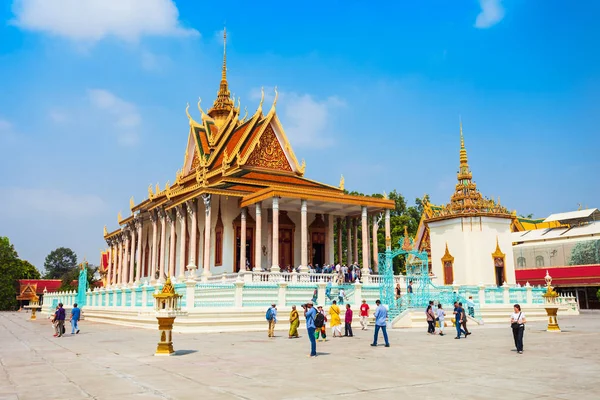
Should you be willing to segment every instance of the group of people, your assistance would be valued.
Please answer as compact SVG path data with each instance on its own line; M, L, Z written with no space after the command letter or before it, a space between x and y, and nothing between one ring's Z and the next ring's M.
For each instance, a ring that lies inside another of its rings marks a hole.
M333 300L327 314L321 304L315 308L314 300L302 305L311 347L309 357L314 357L317 355L316 350L316 342L326 340L327 336L326 323L328 320L327 315L329 315L331 331L333 337L353 337L352 323L354 314L350 304L345 304L343 317L344 323L344 333L342 336L342 311L338 305L336 300ZM381 304L380 300L377 300L374 314L375 320L375 330L373 342L370 346L377 346L379 332L381 329L386 347L390 346L387 334L386 326L387 322L387 308ZM300 315L295 305L293 305L289 317L290 327L288 336L290 339L299 338L298 330L300 322ZM268 323L268 337L274 337L274 331L277 320L277 304L273 304L267 309L266 316ZM360 323L362 330L367 330L369 313L370 307L363 298L359 311L360 319Z
M353 283L361 279L361 275L362 271L361 268L357 262L348 265L339 263L335 264L326 264L322 266L318 264L313 265L308 263L308 272L314 274L324 274L335 275L335 279L338 284L349 283ZM294 267L290 265L285 266L281 266L280 271L284 273L300 272L300 267ZM369 273L373 275L373 270L369 267Z
M63 307L63 303L59 303L56 308L54 314L50 318L53 325L54 331L54 337L61 337L65 334L66 330L65 325L66 315L66 311ZM79 334L80 330L78 325L81 315L81 309L79 308L77 303L74 303L70 313L69 321L71 322L72 331L71 334Z
M429 302L429 303L425 311L427 323L428 323L428 334L435 335L436 333L436 327L439 327L438 335L444 336L445 319L446 313L441 303L438 303L436 308L433 300ZM453 312L453 322L457 332L455 339L460 339L462 333L466 339L472 333L467 330L467 324L468 320L467 313L463 307L462 302L455 302Z

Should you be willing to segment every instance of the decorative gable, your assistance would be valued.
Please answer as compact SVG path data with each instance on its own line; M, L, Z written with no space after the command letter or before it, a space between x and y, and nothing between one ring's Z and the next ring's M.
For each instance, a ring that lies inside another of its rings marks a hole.
M293 170L273 129L270 125L266 127L257 144L252 151L245 163L245 166L252 167L256 167L279 170L282 171L293 172Z

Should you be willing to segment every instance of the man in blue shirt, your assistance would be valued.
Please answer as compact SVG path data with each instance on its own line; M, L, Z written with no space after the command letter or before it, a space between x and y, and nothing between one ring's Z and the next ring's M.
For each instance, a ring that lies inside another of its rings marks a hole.
M454 302L454 310L453 312L455 320L455 325L457 333L457 335L454 339L460 339L461 337L461 333L463 333L466 339L467 333L462 329L461 328L462 320L464 316L464 309L460 306L458 302Z
M390 347L389 343L386 328L387 313L387 309L381 303L379 299L376 302L377 307L374 314L375 318L375 325L374 340L371 346L377 346L378 334L381 328L385 342L385 347Z
M78 334L80 331L78 327L78 323L80 319L80 314L81 310L78 307L77 303L75 303L72 308L71 313L70 319L72 327L72 330L71 334Z
M311 351L309 357L317 357L316 348L316 340L315 333L316 327L315 325L316 311L313 306L314 306L313 301L309 301L304 309L304 315L306 320L306 324L308 335L311 345Z

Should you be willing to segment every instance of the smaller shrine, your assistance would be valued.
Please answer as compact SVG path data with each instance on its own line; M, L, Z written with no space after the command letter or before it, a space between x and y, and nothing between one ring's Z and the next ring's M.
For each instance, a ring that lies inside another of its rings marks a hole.
M20 303L21 308L30 309L31 311L31 320L36 320L36 311L41 308L39 301L39 296L36 294L37 290L37 284L33 283L20 283L20 294L16 298ZM26 300L27 304L23 305Z
M452 285L492 285L501 286L505 283L515 284L515 273L512 248L511 226L516 216L495 200L483 197L473 180L473 176L469 166L461 122L460 127L460 160L456 186L448 204L437 207L424 201L424 213L417 234L416 242L419 249L428 252L431 263L430 274L435 277L435 284Z
M169 277L167 280L161 291L158 293L153 294L155 301L155 309L159 327L160 337L155 354L157 356L166 356L174 354L172 335L173 324L180 306L181 295L176 293L175 289Z

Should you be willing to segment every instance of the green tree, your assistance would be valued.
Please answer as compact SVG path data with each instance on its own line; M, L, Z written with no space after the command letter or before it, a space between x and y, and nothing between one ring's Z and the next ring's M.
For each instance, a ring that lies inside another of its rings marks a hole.
M15 297L18 295L19 286L18 279L40 279L40 272L30 263L18 258L18 254L7 237L0 237L0 310L15 310L18 306L18 302Z
M77 255L69 248L61 247L54 250L46 257L44 267L46 272L44 276L45 279L62 279L65 274L70 272L77 266Z
M571 265L583 265L596 264L600 263L600 240L590 240L577 243L572 249L568 264Z

